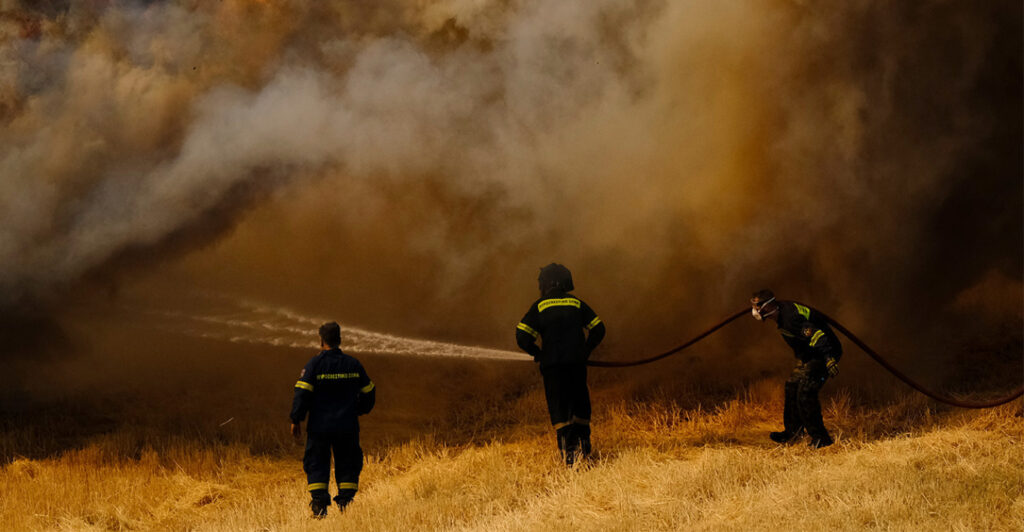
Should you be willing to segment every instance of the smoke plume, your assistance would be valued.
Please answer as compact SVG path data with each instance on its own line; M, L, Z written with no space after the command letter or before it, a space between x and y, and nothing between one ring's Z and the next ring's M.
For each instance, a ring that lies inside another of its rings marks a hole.
M382 330L507 348L516 321L535 296L537 267L556 259L573 269L578 290L609 325L609 350L621 356L668 344L744 305L751 291L767 286L835 315L873 341L929 354L1022 318L1022 235L1021 10L1020 2L755 2L479 1L327 3L292 0L23 2L8 0L0 17L0 301L6 308L50 304L90 279L119 284L129 272L141 292L183 286L255 295ZM740 351L750 341L726 338L720 347Z

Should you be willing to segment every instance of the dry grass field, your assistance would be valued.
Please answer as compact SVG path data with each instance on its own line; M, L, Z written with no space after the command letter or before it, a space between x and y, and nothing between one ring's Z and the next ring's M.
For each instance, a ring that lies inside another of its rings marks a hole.
M342 515L333 510L323 522L309 519L299 446L285 437L285 425L226 438L196 425L171 438L167 426L122 425L63 446L50 439L55 450L35 458L17 455L17 451L60 431L61 418L29 428L8 427L0 444L6 459L0 474L0 527L4 530L858 530L1024 530L1024 423L1019 402L988 411L940 410L913 395L888 404L856 406L846 391L826 399L826 421L834 430L838 444L817 452L801 444L779 447L764 437L781 416L780 384L764 380L713 406L701 406L696 396L679 401L663 397L636 404L596 392L595 443L598 454L591 462L568 471L555 460L552 433L543 421L540 389L529 387L517 397L480 400L402 440L371 436L364 446L368 455L358 498ZM374 432L372 416L365 421L367 432Z

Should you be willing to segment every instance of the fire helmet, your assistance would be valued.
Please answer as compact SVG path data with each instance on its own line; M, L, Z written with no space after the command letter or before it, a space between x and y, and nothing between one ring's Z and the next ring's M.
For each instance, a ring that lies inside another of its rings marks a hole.
M543 293L556 289L566 292L571 292L574 288L571 273L568 268L555 262L541 268L538 279L540 291Z

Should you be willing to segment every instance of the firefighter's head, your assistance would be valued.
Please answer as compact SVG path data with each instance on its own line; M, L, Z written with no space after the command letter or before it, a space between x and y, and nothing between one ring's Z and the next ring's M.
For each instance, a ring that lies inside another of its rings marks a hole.
M768 289L763 289L754 293L750 301L752 307L751 312L754 318L759 321L767 319L777 319L779 306L772 291Z
M339 323L333 322L329 322L322 325L319 330L319 334L321 341L321 346L324 347L336 348L340 346L341 334Z
M552 263L540 269L540 273L538 278L539 288L542 296L555 292L569 292L574 290L572 278L569 269L562 265L557 263Z

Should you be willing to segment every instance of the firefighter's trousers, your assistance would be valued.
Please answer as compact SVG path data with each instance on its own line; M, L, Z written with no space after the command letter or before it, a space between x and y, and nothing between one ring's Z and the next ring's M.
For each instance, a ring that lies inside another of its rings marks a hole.
M330 479L331 457L333 452L335 467L335 479L338 491L335 501L342 506L352 500L358 489L359 476L363 465L363 454L360 446L358 433L316 433L310 432L307 436L303 466L308 482L308 488L313 499L324 504L329 504L330 498L328 487Z
M555 429L560 451L567 454L581 452L584 456L589 454L591 449L590 438L590 427L591 407L587 379L587 368L585 364L574 364L545 367L541 369L550 419Z
M816 360L799 363L785 384L784 423L786 434L795 435L805 429L807 433L813 440L832 441L823 423L819 398L819 392L828 377L824 361Z

